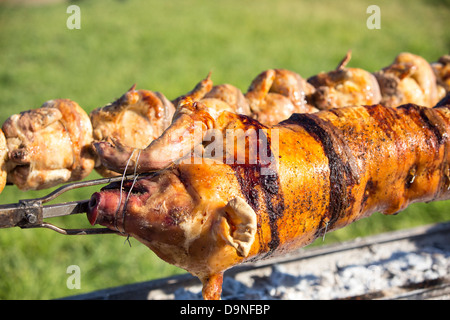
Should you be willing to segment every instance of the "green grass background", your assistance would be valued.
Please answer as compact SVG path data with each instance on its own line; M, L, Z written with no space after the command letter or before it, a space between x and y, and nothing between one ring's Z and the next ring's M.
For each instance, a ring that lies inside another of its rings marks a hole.
M66 26L68 2L62 1L44 5L18 5L10 1L0 1L0 124L12 114L38 107L48 99L65 98L75 100L88 112L118 98L135 82L139 88L163 92L170 100L186 92L211 71L215 83L231 83L245 91L254 77L263 70L270 68L288 68L307 78L319 72L333 69L349 49L354 53L349 66L375 71L389 64L399 52L408 51L422 56L429 61L434 61L450 50L450 1L388 1L379 0L319 1L270 0L250 1L235 0L219 1L186 0L158 1L105 1L74 1L81 8L81 30L69 30ZM0 230L0 299L53 299L119 285L163 277L184 271L163 262L141 244L132 239L130 248L123 237L111 235L99 236L64 236L48 230L24 230L14 228ZM341 230L327 234L325 242L320 239L315 245L381 232L448 220L450 206L448 202L413 205L400 215L388 217L376 214ZM0 204L16 202L20 199L42 196L51 191L23 192L9 185L0 196ZM381 8L381 29L368 30L366 8L374 3ZM69 290L65 284L69 276L66 272L69 265L78 265L81 270L81 290ZM84 215L50 220L55 224L72 228L89 226ZM53 202L88 199L99 187L71 191ZM93 172L87 179L99 178Z

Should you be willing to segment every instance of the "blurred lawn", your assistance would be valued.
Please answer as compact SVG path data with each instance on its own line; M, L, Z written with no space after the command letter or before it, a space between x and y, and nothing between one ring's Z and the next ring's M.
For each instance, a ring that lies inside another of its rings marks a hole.
M69 30L66 26L68 2L36 6L22 6L0 2L0 124L11 114L38 107L48 99L67 98L75 100L88 112L118 98L135 82L139 88L163 92L170 100L189 90L211 70L214 83L231 83L245 91L254 77L263 70L274 67L291 69L306 78L319 72L333 69L350 48L354 53L349 66L375 71L389 64L399 52L406 51L421 55L429 61L434 61L450 50L450 1L388 1L296 1L292 0L272 1L202 1L198 0L146 1L98 1L74 1L81 9L81 30ZM131 239L131 248L123 238L114 235L77 237L63 236L48 230L21 230L15 228L0 230L0 299L47 299L67 296L118 285L157 278L184 272L161 261L143 245ZM450 206L448 202L414 205L395 217L384 217L379 214L327 235L324 243L391 230L448 220ZM0 196L0 204L46 195L52 190L37 192L22 192L10 185ZM368 30L366 8L373 3L381 7L381 30ZM66 268L77 264L81 269L81 290L68 290ZM85 216L53 219L55 224L72 228L88 227ZM99 187L75 190L59 198L56 202L86 199ZM94 172L88 179L99 178Z

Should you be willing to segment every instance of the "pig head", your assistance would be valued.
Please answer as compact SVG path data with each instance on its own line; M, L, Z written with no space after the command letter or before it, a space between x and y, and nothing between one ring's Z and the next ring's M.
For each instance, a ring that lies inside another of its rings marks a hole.
M150 248L163 260L186 270L200 279L204 285L202 291L204 299L220 299L223 271L241 262L248 257L255 238L257 223L256 213L243 199L240 190L236 188L235 177L229 166L221 164L201 163L203 164L182 164L159 172L152 176L139 179L135 181L127 181L110 184L98 192L93 194L89 204L88 219L92 225L99 224L126 235L130 235Z

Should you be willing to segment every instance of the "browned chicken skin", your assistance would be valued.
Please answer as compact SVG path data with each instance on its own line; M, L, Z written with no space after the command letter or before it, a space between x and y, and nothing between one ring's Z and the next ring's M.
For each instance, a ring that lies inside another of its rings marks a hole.
M203 139L208 129L213 129L217 126L216 122L221 120L221 114L234 114L234 110L229 105L222 101L217 99L204 99L194 102L190 97L186 97L185 100L180 101L172 123L164 132L160 137L153 141L145 148L136 153L134 149L122 144L117 141L110 142L106 141L95 142L94 146L100 159L105 167L116 172L124 172L131 173L134 171L141 172L157 170L165 167L189 154L193 149L194 145L199 145Z
M5 135L8 151L7 169L8 181L14 184L21 190L40 189L51 187L69 181L81 180L91 172L95 162L91 147L92 139L92 127L88 115L77 103L66 99L49 100L39 108L13 115L6 120L2 128Z
M200 101L206 99L217 99L226 103L238 114L248 115L267 125L274 125L287 118L294 113L316 112L318 110L306 102L306 96L311 94L315 89L297 74L291 71L283 69L269 69L259 74L252 82L245 95L237 88L229 84L223 84L214 86L209 74L206 78L199 82L196 87L185 95L181 96L173 101L176 106L185 99L189 98L193 101Z
M351 57L349 52L336 69L327 73L321 73L309 79L310 84L294 72L283 69L270 69L263 72L254 79L245 95L237 88L229 84L214 85L209 75L204 79L190 92L170 102L160 93L132 88L115 102L92 112L91 117L94 128L93 133L99 157L96 166L97 171L106 176L121 174L131 156L137 158L142 154L147 161L139 164L142 169L152 170L171 162L192 147L187 143L192 143L193 132L202 132L210 128L205 123L214 124L225 111L250 116L266 126L274 125L286 119L294 113L314 113L319 109L338 108L349 105L373 104L379 102L381 98L377 82L371 74L361 69L346 67ZM443 96L449 72L448 56L441 57L432 67L422 58L409 53L401 53L390 66L375 73L381 85L383 94L383 103L391 107L408 102L431 107ZM38 148L34 146L32 152L25 152L16 138L12 143L12 159L8 161L8 171L14 171L8 179L27 189L44 188L65 181L72 181L76 179L76 174L69 178L71 169L56 171L55 167L68 165L70 150L61 150L68 158L57 157L60 161L68 163L51 164L49 171L44 172L33 164L28 164L25 155L34 154L38 158ZM29 123L52 119L54 110L45 115L46 110L32 111L22 120ZM197 116L191 117L184 114L188 108L176 113L176 117L172 119L176 107L188 100L200 103L192 107ZM30 132L23 128L22 136L33 136L33 125ZM197 119L201 108L201 118L209 118L208 122ZM161 135L170 123L172 127L162 137ZM172 145L172 150L168 151L165 145ZM44 138L34 144L44 144ZM33 173L26 182L31 168ZM58 138L47 138L50 142ZM51 159L44 154L43 159ZM185 142L176 144L179 139ZM39 168L39 160L36 164Z
M450 92L450 55L443 55L438 61L431 64L436 77L438 94L439 99L442 99L446 94Z
M233 85L227 84L213 85L213 81L211 79L211 73L209 73L206 78L200 81L190 92L175 99L173 102L176 107L179 103L187 99L194 101L209 100L212 104L215 99L225 103L229 106L222 105L228 110L230 108L235 112L239 114L250 115L251 111L248 103L241 91Z
M326 73L322 72L315 76L309 78L307 81L315 87L315 92L309 98L312 104L321 110L336 108L347 106L357 105L378 104L381 100L380 88L377 81L373 75L367 71L357 68L347 68L346 66L351 58L350 50L339 64L336 69Z
M96 141L94 145L103 167L107 168L111 171L123 173L126 168L129 174L134 170L133 164L139 158L144 159L138 163L140 171L151 171L167 165L180 158L180 154L185 155L192 149L192 144L201 141L206 130L215 128L223 119L222 114L231 112L244 115L248 114L266 125L275 124L286 119L295 112L313 112L318 110L306 104L304 86L310 89L305 92L310 93L312 89L300 76L290 71L281 69L272 69L262 73L255 79L244 97L239 89L228 84L213 86L210 74L196 85L194 89L173 101L177 108L171 125L158 139L154 140L147 146L136 152L134 147L128 145L119 140L113 141Z
M93 128L93 140L98 141L113 139L128 147L141 149L146 147L154 140L159 137L170 124L175 110L173 105L162 93L145 90L136 90L134 85L120 98L112 103L100 108L93 110L90 114L90 118ZM117 175L119 173L107 169L99 163L94 167L102 176L107 177Z
M202 115L206 115L211 123L218 120L222 112L231 110L236 113L250 116L265 125L272 126L288 118L295 113L313 113L321 109L339 108L344 106L377 104L382 100L387 105L393 107L406 103L412 103L432 107L437 102L435 77L430 66L423 58L407 53L400 54L391 66L376 73L377 77L365 70L346 67L351 58L350 50L335 70L309 78L307 82L294 72L283 69L270 69L261 73L255 78L244 96L239 89L227 84L214 86L209 74L206 78L199 82L193 90L173 101L178 108L187 100L200 103L193 108L202 109ZM123 171L129 159L142 154L149 161L140 162L141 168L151 170L163 163L170 163L186 150L190 150L191 140L184 138L188 136L200 138L192 133L204 131L209 128L205 123L182 115L185 110L178 113L168 131L151 145L146 146L140 153L133 153L134 149L119 141L96 143L96 149L103 164L113 170ZM387 80L392 80L395 85L394 91L388 89ZM382 96L377 79L381 81L383 92ZM181 139L185 142L180 144L172 143ZM165 146L172 145L170 152Z
M392 64L381 70L374 73L380 86L382 97L381 103L393 107L407 103L412 103L428 107L432 107L438 102L438 93L436 83L436 78L433 70L428 62L421 57L410 53L405 52L399 54L394 60Z
M387 214L394 214L404 209L411 203L450 199L450 106L430 108L409 104L391 108L379 105L348 107L310 114L295 114L276 126L268 127L249 117L225 111L213 121L199 102L185 101L181 108L189 109L184 114L203 123L205 127L219 130L224 135L223 156L207 158L208 141L191 139L192 146L203 146L203 158L197 159L198 154L185 152L193 158L178 164L153 163L155 169L160 165L159 171L149 178L138 179L133 187L133 181L125 181L121 191L119 183L110 185L93 195L89 204L88 217L91 224L100 224L134 237L146 245L164 260L187 270L203 282L203 298L208 299L220 299L223 272L234 265L288 252L308 244L325 233L345 226L354 221L378 211ZM175 140L165 148L179 147L184 142ZM142 155L135 167L141 170L140 161L148 161ZM224 138L230 134L235 135L231 141ZM239 154L246 160L239 163Z
M251 112L251 116L260 122L266 125L274 125L286 119L291 115L295 113L309 113L318 111L315 107L307 103L306 96L312 94L313 87L296 73L285 69L269 69L259 74L252 82L245 96L250 105Z
M218 99L228 104L237 114L250 115L251 113L250 107L245 97L239 89L232 85L228 84L221 84L213 87L204 97L206 99Z

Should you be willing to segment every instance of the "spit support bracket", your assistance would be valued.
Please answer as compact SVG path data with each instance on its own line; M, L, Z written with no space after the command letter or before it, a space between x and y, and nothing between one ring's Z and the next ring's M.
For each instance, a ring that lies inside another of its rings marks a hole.
M62 194L68 191L79 188L111 183L131 179L138 178L134 175L125 175L117 177L106 178L70 183L60 187L47 195L40 198L19 200L19 203L0 205L0 229L4 228L19 227L23 229L30 228L47 228L62 234L69 235L118 234L118 232L107 228L69 229L61 228L45 221L44 219L83 213L87 212L89 200L85 200L45 205L43 204L53 200ZM155 173L143 173L138 176L147 176Z

